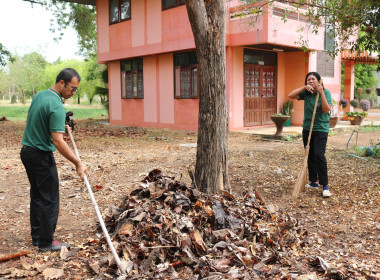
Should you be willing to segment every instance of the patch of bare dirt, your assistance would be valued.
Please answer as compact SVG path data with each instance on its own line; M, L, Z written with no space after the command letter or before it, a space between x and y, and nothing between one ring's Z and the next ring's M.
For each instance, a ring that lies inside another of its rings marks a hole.
M297 253L323 257L331 267L351 269L355 279L377 279L380 275L380 214L379 210L380 192L380 160L373 158L360 159L348 155L346 144L352 132L338 132L329 137L327 151L329 178L332 195L331 199L322 199L321 190L305 191L297 201L290 196L299 170L303 162L303 151L300 139L287 142L257 140L246 134L229 133L229 168L231 185L235 193L256 189L267 204L296 218L308 232L311 244L307 249ZM47 279L41 267L58 269L54 273L64 272L63 279L98 279L93 266L94 261L108 256L98 249L99 236L96 230L97 222L95 211L83 183L77 179L72 165L56 152L56 159L60 177L61 207L55 239L71 243L73 250L71 256L63 258L57 253L40 253L32 246L29 231L29 183L19 157L20 145L25 122L0 122L1 145L0 178L0 254L10 254L22 251L31 251L27 256L0 263L0 273L10 269L12 274L5 274L0 277L23 277L27 279ZM79 121L74 132L74 137L81 157L90 170L89 180L101 211L118 205L129 192L150 171L156 168L186 184L191 184L187 169L195 163L196 148L180 145L196 143L196 133L161 129L147 129L116 127L88 121ZM379 130L358 133L358 145L363 146L380 141ZM29 275L32 270L37 273Z

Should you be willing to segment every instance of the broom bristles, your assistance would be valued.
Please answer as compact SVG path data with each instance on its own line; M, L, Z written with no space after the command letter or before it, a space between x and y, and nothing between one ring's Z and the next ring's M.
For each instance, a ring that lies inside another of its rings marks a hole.
M294 187L292 196L295 198L299 196L299 195L304 189L307 182L307 156L305 156L304 160L303 165L298 174L296 182Z

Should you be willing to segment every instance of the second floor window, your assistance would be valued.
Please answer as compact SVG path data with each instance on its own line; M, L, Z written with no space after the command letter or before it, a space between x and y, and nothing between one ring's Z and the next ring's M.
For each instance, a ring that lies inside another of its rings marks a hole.
M195 51L191 52L181 53L174 54L175 88L175 98L199 98L198 73L198 67L197 56Z
M131 98L144 99L143 80L143 58L137 58L133 59L121 61L121 97L124 99L133 99Z
M131 0L110 0L110 5L109 9L110 13L110 22L111 24L120 22L131 19Z
M162 0L162 8L163 10L173 8L178 6L183 5L185 4L185 0Z

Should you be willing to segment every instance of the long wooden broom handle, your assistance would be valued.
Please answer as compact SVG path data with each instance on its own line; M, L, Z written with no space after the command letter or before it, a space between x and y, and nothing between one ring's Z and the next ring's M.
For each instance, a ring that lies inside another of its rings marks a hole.
M314 123L315 116L319 98L319 92L317 92L316 99L313 112L313 116L312 117L310 129L306 148L307 150L309 147L312 131Z
M88 191L95 210L97 216L105 237L109 247L117 265L120 270L121 274L125 274L126 272L114 247L108 232L105 225L101 214L99 209L95 198L88 180L86 174L84 174L84 181ZM71 131L70 127L68 127L67 130L69 136L73 147L74 148L74 152L80 161L81 160L72 134Z

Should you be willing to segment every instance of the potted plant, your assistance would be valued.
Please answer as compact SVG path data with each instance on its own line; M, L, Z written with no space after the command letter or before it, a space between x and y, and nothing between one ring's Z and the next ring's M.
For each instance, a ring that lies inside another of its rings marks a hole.
M355 108L358 108L359 106L359 101L357 99L353 99L350 101L350 105Z
M339 106L340 106L342 110L346 108L348 105L348 99L341 99L339 102Z
M350 121L351 125L360 125L364 118L367 117L368 113L366 112L359 112L356 111L352 112L346 112L345 114L348 118Z
M366 91L365 89L366 94L371 94L372 90L372 88L366 88Z
M329 121L330 123L330 128L334 128L336 125L339 119L338 116L338 108L337 103L333 98L332 100L332 104L333 102L331 109L329 113L330 117Z
M285 123L289 120L290 116L286 115L284 115L281 113L279 114L274 114L271 116L271 120L275 123L276 127L276 131L275 136L282 136L283 134L283 127Z
M291 100L287 100L289 101L284 102L282 106L282 109L281 114L284 115L288 116L290 117L286 123L285 122L284 126L290 126L291 124L291 115L293 108L293 102Z
M365 99L362 99L359 104L360 107L364 112L369 111L370 107L370 101Z

